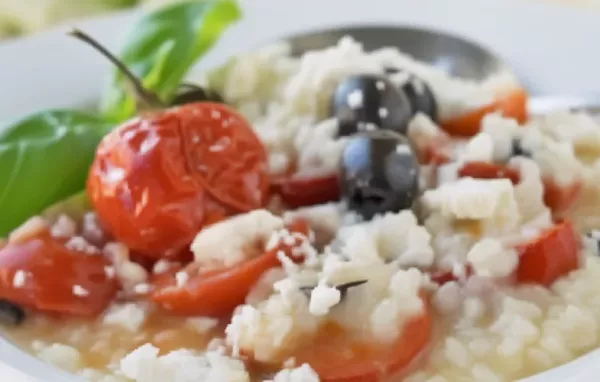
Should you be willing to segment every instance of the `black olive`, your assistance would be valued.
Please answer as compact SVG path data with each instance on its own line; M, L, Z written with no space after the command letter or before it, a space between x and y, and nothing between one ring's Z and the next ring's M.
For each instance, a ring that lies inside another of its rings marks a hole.
M368 282L368 280L358 280L360 281L355 281L337 285L333 287L340 291L340 301L343 301L347 293L348 289L354 287L362 285ZM305 286L303 287L299 287L300 291L304 292L309 299L311 294L316 287L317 286Z
M370 219L375 215L390 211L395 212L405 209L411 208L418 194L419 184L419 165L413 148L406 138L392 131L386 130L375 130L352 137L347 144L342 155L340 174L340 184L343 197L347 200L349 208L359 213L365 219Z
M387 68L386 73L390 75L396 75L400 73L407 76L407 80L403 84L400 89L407 97L411 106L412 112L412 116L420 112L426 114L434 121L436 121L438 116L438 108L436 99L429 85L416 76L395 68Z
M223 97L216 92L216 91L198 86L196 85L183 83L179 87L177 93L171 103L172 107L173 106L181 105L190 103L207 101L210 102L224 103Z
M5 300L0 300L0 324L13 325L18 325L22 323L25 319L25 311L21 307L10 302Z
M353 75L346 78L339 83L333 94L330 109L330 115L339 119L339 136L348 136L358 132L379 129L393 130L405 135L411 116L411 107L406 95L402 94L385 76L371 75Z
M529 151L523 148L522 144L520 139L515 138L512 142L512 152L511 156L517 156L530 157L533 155Z

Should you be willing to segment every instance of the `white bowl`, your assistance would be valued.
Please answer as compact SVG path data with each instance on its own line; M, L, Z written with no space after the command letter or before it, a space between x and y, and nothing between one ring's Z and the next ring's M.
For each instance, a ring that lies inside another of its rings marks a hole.
M600 94L600 51L590 43L600 32L599 13L523 0L354 0L299 0L294 2L277 0L240 0L245 9L245 19L229 31L210 54L199 64L199 68L215 66L229 56L282 36L312 29L349 24L397 23L426 27L464 36L491 47L509 62L533 94ZM89 103L96 99L109 68L108 64L89 48L64 36L65 27L60 27L46 33L0 45L0 122L41 108L74 106ZM24 353L8 342L0 338L0 375L7 381L23 381L68 382L76 379ZM600 379L600 349L563 366L527 379L522 382L587 382ZM79 23L79 27L89 32L112 49L118 49L122 36L140 12L126 12Z

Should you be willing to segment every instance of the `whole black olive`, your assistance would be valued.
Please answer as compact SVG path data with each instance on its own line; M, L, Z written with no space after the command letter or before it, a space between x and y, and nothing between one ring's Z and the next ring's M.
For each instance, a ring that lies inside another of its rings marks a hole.
M340 174L340 183L342 194L350 209L356 211L366 219L371 219L374 215L384 213L389 211L396 212L404 209L411 208L418 194L419 184L419 164L412 146L406 138L392 131L386 130L375 130L352 137L347 144L342 155Z
M353 75L346 78L339 83L333 94L330 109L330 115L339 119L339 136L348 136L358 132L376 129L392 130L405 135L411 116L411 107L406 95L402 94L385 76L371 75Z
M174 106L197 102L201 102L205 101L212 102L224 103L223 97L216 92L216 91L191 84L184 83L179 86L177 93L172 101L171 100L171 105Z
M394 68L387 68L386 71L387 75L402 76L403 80L400 89L407 97L411 106L412 112L412 116L420 112L429 116L433 121L437 121L437 102L431 88L422 80L416 76L404 71Z
M5 300L0 300L0 324L11 325L18 325L22 323L25 318L25 311L21 307L10 302Z

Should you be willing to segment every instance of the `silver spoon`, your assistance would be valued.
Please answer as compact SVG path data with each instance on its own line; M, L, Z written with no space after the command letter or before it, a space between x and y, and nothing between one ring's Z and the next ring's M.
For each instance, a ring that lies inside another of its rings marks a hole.
M367 50L371 50L386 46L396 46L402 51L421 61L442 69L452 75L467 79L481 80L501 71L514 71L500 57L491 50L469 40L439 32L412 27L372 25L374 26L342 27L320 30L294 36L284 39L290 42L294 54L298 55L308 50L321 49L334 45L344 36L349 35L362 43ZM600 115L600 95L596 97L550 95L531 97L528 102L528 110L531 115L539 115L558 110L584 111L594 115Z

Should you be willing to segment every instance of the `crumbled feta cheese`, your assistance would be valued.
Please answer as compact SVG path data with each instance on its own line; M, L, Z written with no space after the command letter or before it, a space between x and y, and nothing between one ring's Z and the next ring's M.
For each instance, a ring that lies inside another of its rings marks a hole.
M247 247L257 242L268 240L272 233L284 227L284 220L265 210L255 210L250 212L230 218L224 221L212 225L200 231L193 241L191 248L197 262L229 267L245 259L246 256L253 254Z
M513 225L518 222L519 216L514 194L514 189L510 180L504 179L485 180L469 178L462 178L455 182L442 185L437 189L425 191L422 199L425 205L435 211L439 211L445 217L461 219L494 219L506 225Z
M450 314L456 312L459 308L462 302L462 298L461 294L460 287L457 282L451 281L453 282L448 282L440 286L438 290L435 293L433 299L433 305L436 309L436 310L442 314Z
M412 212L407 210L396 213L390 213L376 217L372 221L342 228L338 232L337 238L342 244L342 252L354 260L362 259L366 261L372 261L377 258L388 261L395 260L402 266L428 266L432 264L434 257L434 253L430 243L431 236L424 227L418 225L417 219Z
M198 355L191 351L183 349L174 351L162 356L158 355L159 349L150 344L146 344L133 351L120 361L120 371L127 377L137 382L196 382L200 381L209 382L249 382L250 378L242 361L233 359L216 352L208 352L203 355Z
M131 332L135 332L140 330L146 319L147 309L140 304L132 303L128 303L124 304L116 304L110 307L108 311L104 315L102 324L109 325L119 326Z
M151 285L146 283L140 283L142 284L138 284L133 287L133 290L135 294L144 295L149 293L152 289Z
M112 279L115 277L116 273L114 266L105 266L104 268L104 272L106 276L108 279Z
M76 349L70 346L58 343L55 343L49 346L45 346L38 352L37 356L43 361L67 371L75 372L82 367L82 358L80 352Z
M286 222L290 222L296 219L300 218L306 221L313 230L330 234L334 234L342 224L341 222L343 209L341 203L327 203L319 205L299 208L291 211L286 211L283 216Z
M484 117L481 122L481 131L487 134L493 140L493 154L492 158L494 162L502 163L509 159L513 154L513 142L518 136L522 129L516 120L504 117L498 113L491 113Z
M51 236L58 238L68 238L73 237L76 233L77 229L77 225L72 219L67 216L63 214L57 220L52 226L50 230Z
M175 278L177 287L181 288L182 287L188 282L189 278L189 274L185 271L180 271L175 274Z
M219 319L208 317L192 317L186 319L186 326L187 326L193 329L198 333L206 333L217 327L219 323Z
M65 244L66 248L73 251L82 252L86 254L91 255L99 254L100 250L96 247L87 242L82 236L72 236Z
M318 316L323 316L328 314L330 309L341 301L341 292L337 288L319 284L321 285L316 286L311 293L309 309L311 314Z
M488 277L505 277L509 275L515 270L518 263L518 255L515 250L504 248L499 241L491 238L484 238L475 244L471 249L467 255L467 259L471 264L476 275Z
M459 160L463 162L490 162L493 160L494 146L494 142L491 136L485 132L481 132L472 138L466 145L463 152L461 154Z
M89 295L89 291L81 286L82 285L73 285L72 290L73 295L77 296L84 297Z
M298 368L292 369L284 369L277 373L274 378L272 382L318 382L320 381L319 377L315 371L308 364L304 364Z
M388 296L383 299L375 308L371 314L370 321L371 332L378 341L386 342L393 341L398 335L403 323L421 313L424 306L419 294L422 283L422 275L420 271L414 268L407 270L400 270L394 274L390 281L388 289Z
M575 155L573 146L566 142L556 142L545 140L543 147L533 152L533 158L539 165L542 175L553 180L559 185L568 186L582 178L582 165L577 159Z
M337 119L333 118L321 122L316 125L312 124L301 126L298 130L294 142L294 147L297 153L296 166L296 176L311 176L316 173L321 174L337 172L344 148L345 148L348 138L338 136L339 124Z
M153 267L153 274L160 274L164 273L168 271L172 265L169 261L162 259L158 261L157 261Z
M21 270L17 270L14 275L13 277L13 281L12 283L14 288L20 288L24 286L26 282L27 274L25 271Z
M126 290L131 291L136 285L147 282L148 277L148 273L141 265L129 260L129 251L127 247L121 243L114 242L106 244L103 250L105 256L111 260L117 276Z

